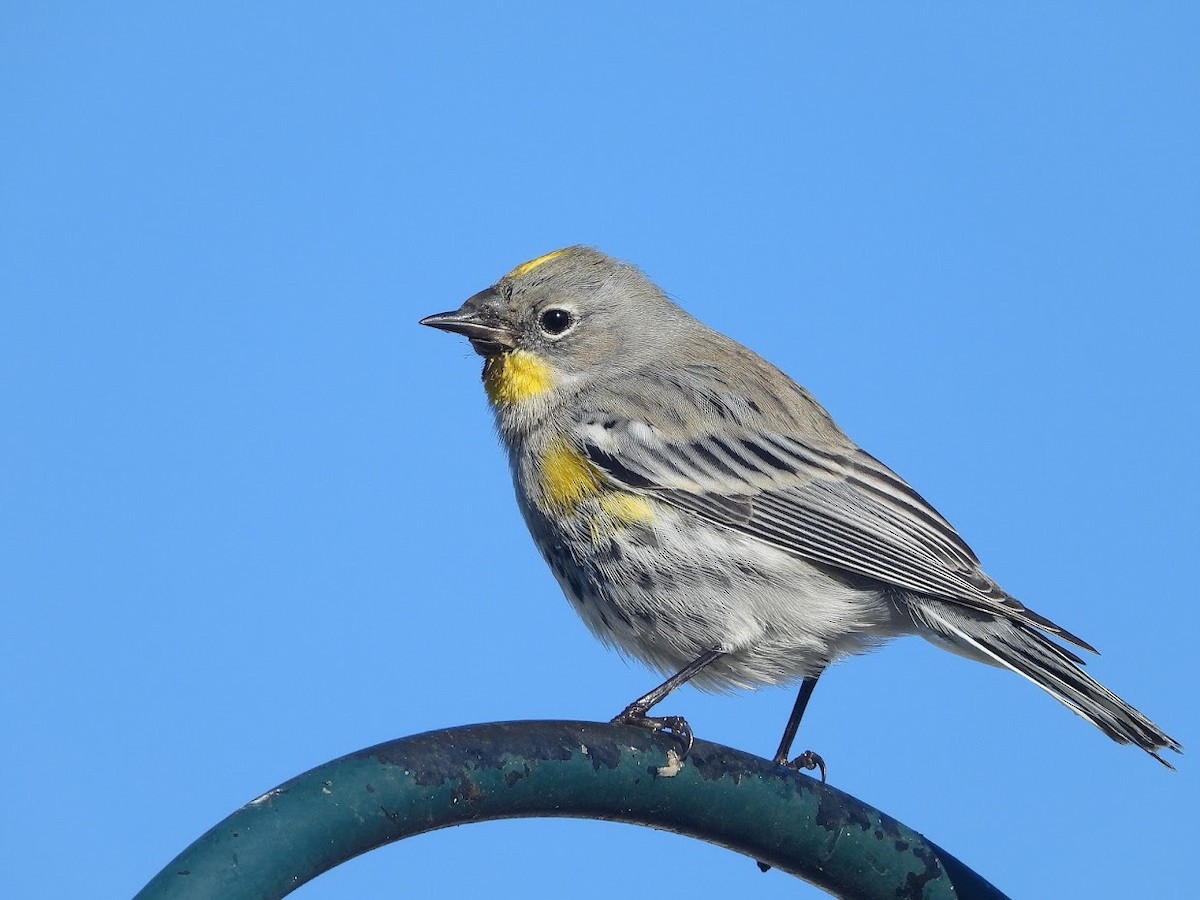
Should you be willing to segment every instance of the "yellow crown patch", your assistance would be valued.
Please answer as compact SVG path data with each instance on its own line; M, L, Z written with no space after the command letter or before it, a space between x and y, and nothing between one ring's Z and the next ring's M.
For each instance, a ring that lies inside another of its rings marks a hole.
M514 279L523 277L548 262L564 254L566 249L551 252L517 266L506 277L510 279Z

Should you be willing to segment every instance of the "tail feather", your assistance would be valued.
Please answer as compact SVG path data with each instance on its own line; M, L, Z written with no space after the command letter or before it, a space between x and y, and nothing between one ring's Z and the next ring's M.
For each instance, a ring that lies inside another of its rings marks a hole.
M1024 623L997 617L986 617L951 605L923 598L910 606L915 620L932 632L931 636L951 644L959 651L974 658L1007 668L1028 679L1119 743L1136 745L1169 768L1175 768L1158 754L1161 749L1182 752L1183 748L1147 717L1083 671L1083 660Z

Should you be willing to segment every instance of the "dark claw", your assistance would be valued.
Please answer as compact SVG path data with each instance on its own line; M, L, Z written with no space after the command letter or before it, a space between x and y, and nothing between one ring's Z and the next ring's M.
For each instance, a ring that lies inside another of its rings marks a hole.
M682 750L680 757L680 761L686 758L692 749L694 737L690 724L682 717L677 716L657 717L648 717L645 712L631 706L611 720L612 724L623 724L646 728L656 732L661 731L667 731L681 744Z
M810 750L806 750L790 762L786 763L786 766L797 771L803 770L820 770L820 779L822 783L826 783L826 765L822 757Z
M693 746L694 736L691 726L683 717L671 716L659 718L663 728L669 731L682 745L681 761L688 756Z

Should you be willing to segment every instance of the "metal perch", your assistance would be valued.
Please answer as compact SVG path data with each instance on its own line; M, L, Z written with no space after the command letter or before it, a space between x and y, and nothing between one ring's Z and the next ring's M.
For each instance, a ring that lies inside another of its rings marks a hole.
M674 738L634 727L585 722L529 721L468 726L407 737L368 748L322 765L277 787L239 809L181 853L140 892L135 900L278 898L350 858L396 840L452 825L514 817L589 818L652 826L718 844L806 880L841 898L1000 900L1004 895L945 851L894 819L827 785L749 754L698 739L682 763ZM748 866L748 884L759 874Z

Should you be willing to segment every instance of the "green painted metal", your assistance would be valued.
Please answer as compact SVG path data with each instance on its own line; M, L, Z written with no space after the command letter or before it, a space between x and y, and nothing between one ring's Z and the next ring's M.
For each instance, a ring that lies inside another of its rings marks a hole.
M413 736L375 746L320 766L264 794L228 817L180 854L141 891L134 900L281 898L317 875L357 855L396 840L452 825L511 817L591 818L653 826L716 843L798 876L838 896L850 898L1001 900L1004 895L940 848L892 818L817 780L730 748L698 740L681 764L673 738L634 727L582 722L515 722L469 726ZM748 865L747 883L760 875Z

